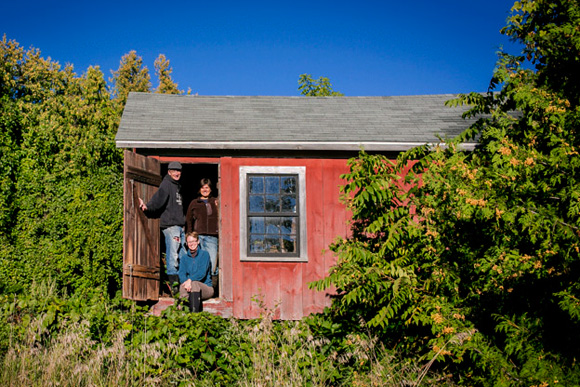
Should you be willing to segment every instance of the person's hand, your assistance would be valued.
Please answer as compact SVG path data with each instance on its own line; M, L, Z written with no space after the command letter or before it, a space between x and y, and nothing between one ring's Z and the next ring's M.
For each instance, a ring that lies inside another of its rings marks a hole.
M139 207L142 211L146 211L147 209L147 207L144 202L140 197L139 199Z
M192 288L192 282L189 278L184 284L184 290L187 290L185 291L190 292Z

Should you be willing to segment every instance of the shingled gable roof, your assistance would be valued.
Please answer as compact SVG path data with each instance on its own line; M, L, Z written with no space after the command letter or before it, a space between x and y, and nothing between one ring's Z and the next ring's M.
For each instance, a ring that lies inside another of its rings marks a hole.
M366 151L401 151L415 146L439 142L437 135L450 138L457 135L471 123L460 117L465 108L449 108L443 104L456 96L451 94L436 95L384 97L287 97L265 96L194 96L141 93L130 93L120 124L116 139L117 146L123 148L285 150L330 150L359 151L362 145ZM476 144L463 144L467 150Z

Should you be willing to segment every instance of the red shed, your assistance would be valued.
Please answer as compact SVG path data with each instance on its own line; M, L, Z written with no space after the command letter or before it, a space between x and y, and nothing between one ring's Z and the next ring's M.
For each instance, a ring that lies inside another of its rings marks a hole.
M180 161L183 166L181 181L185 208L196 195L200 178L209 178L216 183L220 217L219 238L219 297L204 302L204 310L227 317L256 318L265 308L274 310L279 319L299 319L330 304L329 294L308 289L308 283L323 278L336 260L327 248L335 238L348 236L349 215L340 200L341 174L347 172L347 160L363 148L369 152L380 152L393 157L399 152L415 146L439 142L441 138L457 135L470 124L460 117L464 109L444 107L444 103L455 95L383 97L294 97L194 96L130 93L116 138L117 147L131 149L125 151L125 168L123 297L143 301L159 299L161 274L159 226L157 220L147 219L137 208L138 196L148 200L155 191L170 161Z

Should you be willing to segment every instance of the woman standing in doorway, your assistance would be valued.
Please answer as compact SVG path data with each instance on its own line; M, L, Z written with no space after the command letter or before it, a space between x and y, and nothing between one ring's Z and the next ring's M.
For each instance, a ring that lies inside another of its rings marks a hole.
M191 202L188 208L186 216L186 222L187 232L198 232L201 248L209 253L211 262L211 273L212 277L218 275L218 226L219 222L218 207L218 199L211 196L212 190L212 185L211 180L207 178L203 178L200 182L199 197Z

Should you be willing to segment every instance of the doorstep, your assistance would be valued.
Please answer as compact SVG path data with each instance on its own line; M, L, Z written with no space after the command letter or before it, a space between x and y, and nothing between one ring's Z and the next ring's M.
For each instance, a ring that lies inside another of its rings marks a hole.
M224 300L220 298L211 298L202 302L203 306L203 311L208 313L226 318L232 317L232 303ZM157 316L161 316L162 312L171 306L175 305L175 300L170 297L160 297L157 303L156 303L151 307L150 312L153 315Z

